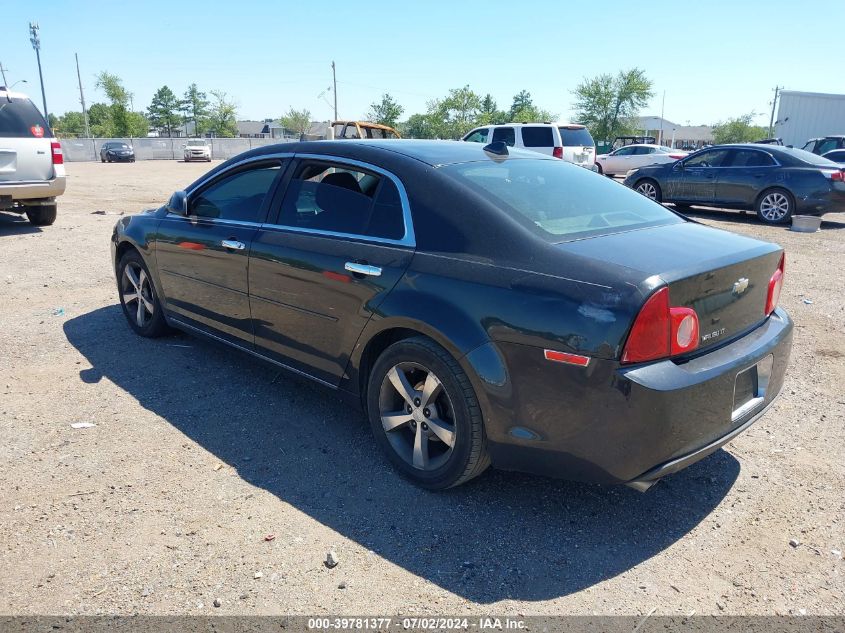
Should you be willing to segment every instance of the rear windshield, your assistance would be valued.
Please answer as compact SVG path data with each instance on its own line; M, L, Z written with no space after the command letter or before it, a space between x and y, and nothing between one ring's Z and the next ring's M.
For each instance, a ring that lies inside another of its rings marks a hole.
M837 165L832 161L819 155L800 149L785 147L781 147L775 155L776 157L780 157L781 153L785 153L792 158L815 166L826 167L836 167Z
M595 144L593 139L589 132L586 128L572 128L562 127L559 128L562 140L563 146L569 147L572 146L594 146Z
M511 159L500 163L476 162L450 165L442 168L443 172L478 193L550 242L559 242L641 228L679 223L684 221L660 205L620 184L576 166L553 160Z
M4 96L0 96L0 137L23 138L42 138L51 136L47 123L37 109L30 100L13 98L11 102Z

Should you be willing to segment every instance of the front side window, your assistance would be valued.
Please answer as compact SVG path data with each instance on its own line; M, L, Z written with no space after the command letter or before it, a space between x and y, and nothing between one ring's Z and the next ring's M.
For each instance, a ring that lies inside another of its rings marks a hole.
M482 197L549 242L558 242L646 227L678 223L684 221L661 205L607 179L597 178L587 170L572 167L562 161L521 159L500 162L474 162L450 165L442 168L443 172Z
M722 166L729 152L728 150L722 149L714 150L702 152L685 161L684 168L716 167Z
M483 128L474 131L467 136L464 140L468 142L486 143L489 133L489 128Z
M261 212L264 200L280 170L279 164L269 164L242 171L217 181L191 198L189 204L189 214L200 218L215 219L255 223L261 221Z
M552 128L547 126L524 126L521 128L523 143L525 147L554 147L554 142Z
M405 232L403 210L398 190L392 179L361 170L327 162L306 162L300 165L288 186L282 205L279 224L295 228L397 240L403 239Z
M493 132L492 142L504 142L508 146L513 147L515 144L515 130L511 127L507 127L503 128L495 128Z

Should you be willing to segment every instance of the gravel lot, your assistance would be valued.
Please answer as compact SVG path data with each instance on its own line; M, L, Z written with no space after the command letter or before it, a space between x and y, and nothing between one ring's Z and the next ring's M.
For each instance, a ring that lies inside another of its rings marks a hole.
M783 396L764 419L721 451L642 494L626 488L599 487L493 471L458 489L438 494L418 490L395 476L375 447L362 415L328 392L238 353L184 335L149 341L132 335L119 310L107 243L117 215L152 207L208 169L208 165L161 161L130 164L71 163L56 225L39 230L13 214L0 214L0 434L0 614L490 614L702 614L845 614L845 307L845 215L832 217L816 235L757 225L750 215L697 211L693 215L710 225L779 242L787 249L787 279L781 301L796 321L795 347ZM322 563L331 548L340 562L331 570ZM92 422L96 427L73 429L77 422Z

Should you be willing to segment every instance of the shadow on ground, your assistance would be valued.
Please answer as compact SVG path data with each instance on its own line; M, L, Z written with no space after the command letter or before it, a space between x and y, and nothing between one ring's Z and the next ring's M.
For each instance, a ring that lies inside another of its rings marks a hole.
M741 224L756 225L761 225L764 223L757 219L756 213L749 211L744 212L736 210L712 209L696 207L679 210L683 215L696 220L715 220ZM834 214L828 214L822 222L821 227L821 231L845 229L845 216ZM779 227L789 231L790 224L785 224Z
M0 212L0 237L38 233L42 231L40 228L30 223L25 215L14 213L4 212Z
M244 480L266 490L344 536L359 543L394 564L474 602L488 603L508 598L535 601L565 596L617 575L650 558L675 543L706 517L727 493L739 474L739 463L724 450L657 485L645 495L623 487L598 487L491 470L469 484L444 493L423 492L396 476L379 453L361 413L328 390L278 372L277 368L201 340L179 335L152 341L132 335L117 304L71 319L64 326L68 341L86 357L93 367L79 372L84 383L97 383L105 377L237 471Z

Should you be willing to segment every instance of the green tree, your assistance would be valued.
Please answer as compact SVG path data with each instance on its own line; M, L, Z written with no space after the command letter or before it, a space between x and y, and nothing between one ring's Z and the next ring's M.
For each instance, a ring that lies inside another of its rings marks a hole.
M149 123L160 132L166 131L168 137L172 137L173 130L179 126L182 118L179 112L181 103L177 97L167 85L163 85L155 94L147 111Z
M747 114L720 122L713 127L713 132L714 140L717 144L728 143L740 143L751 142L766 138L768 134L768 128L751 124L756 115L755 111Z
M541 109L534 104L529 91L523 90L514 96L512 105L507 115L507 120L515 122L549 122L558 117L548 111Z
M106 138L115 136L111 116L111 111L108 105L101 103L94 103L88 108L89 120L91 128L91 132L94 137Z
M284 128L293 132L300 136L307 133L311 125L311 113L308 109L297 110L291 107L286 114L279 118Z
M404 110L402 106L395 102L389 93L384 93L380 103L371 104L369 112L366 117L373 122L395 127Z
M437 100L429 103L429 113L434 119L436 137L450 139L458 139L474 127L481 112L481 98L467 86L450 90L448 96L441 100Z
M652 83L641 69L635 68L625 71L619 71L616 76L605 74L581 82L573 93L576 97L574 106L579 121L587 126L595 139L609 142L619 135L631 131L634 119L652 96Z
M414 114L408 118L406 122L400 126L402 135L407 138L426 139L436 138L436 123L430 114Z
M209 107L210 103L206 94L198 89L196 83L192 83L185 92L182 102L182 111L184 112L185 120L194 122L194 134L201 137L208 128Z
M64 138L70 138L82 136L85 132L84 118L81 112L69 111L57 118L51 113L51 129L57 137Z
M509 121L507 112L502 111L497 109L497 103L489 93L484 96L481 102L481 106L477 121L477 125L493 125L505 123Z
M218 137L230 138L237 136L237 109L235 103L228 97L227 93L220 91L211 91L212 100L209 108L208 121L210 130Z
M150 127L150 123L146 116L141 112L127 112L127 135L130 137L145 137L148 135Z
M110 103L109 107L111 114L112 135L120 137L130 136L129 106L132 95L123 85L122 80L116 75L103 70L97 77L96 87L103 91Z

